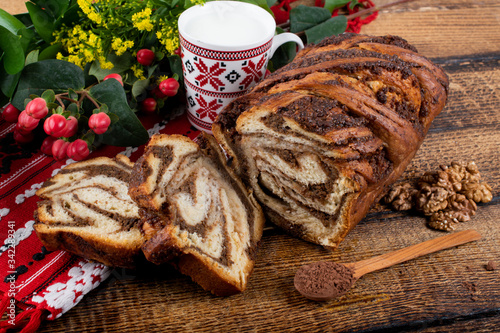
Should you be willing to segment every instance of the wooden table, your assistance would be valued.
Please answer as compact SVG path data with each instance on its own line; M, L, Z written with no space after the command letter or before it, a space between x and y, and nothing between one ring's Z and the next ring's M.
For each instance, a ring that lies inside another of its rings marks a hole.
M485 264L491 260L500 263L500 51L500 3L496 0L422 0L383 10L375 21L363 28L362 33L379 35L392 34L401 36L417 47L418 51L443 66L450 79L450 94L447 106L434 122L425 141L405 175L435 169L440 165L459 160L476 162L484 178L493 188L494 198L489 204L481 204L472 221L459 224L458 230L477 229L483 236L482 240L420 258L366 275L358 281L353 289L340 299L323 303L316 303L303 298L293 288L293 277L298 267L316 260L357 261L436 237L443 233L426 228L424 218L405 213L397 213L386 210L371 212L348 236L337 250L330 252L319 247L290 237L270 226L266 228L252 277L246 293L226 298L215 297L169 267L144 267L136 271L114 270L112 276L60 319L42 324L41 332L102 331L138 332L185 331L255 331L264 332L287 331L322 332L358 331L483 332L498 331L500 326L500 270L486 271ZM374 0L379 5L391 0Z

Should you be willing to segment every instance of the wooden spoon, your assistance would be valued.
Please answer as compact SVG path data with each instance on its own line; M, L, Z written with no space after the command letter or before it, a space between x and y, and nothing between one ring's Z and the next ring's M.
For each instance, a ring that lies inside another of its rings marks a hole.
M294 279L295 288L306 298L316 301L324 301L336 298L346 293L354 284L361 277L366 274L395 265L418 257L480 239L481 235L476 230L466 230L440 237L385 254L368 259L356 262L343 264L325 261L309 264L301 267L297 272Z

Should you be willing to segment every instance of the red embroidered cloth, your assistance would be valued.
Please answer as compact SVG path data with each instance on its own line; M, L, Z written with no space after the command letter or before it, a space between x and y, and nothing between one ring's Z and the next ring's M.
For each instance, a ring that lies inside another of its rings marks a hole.
M23 327L22 332L34 332L44 319L53 320L60 317L74 306L89 292L95 288L110 275L111 269L104 265L86 260L64 251L47 251L37 237L33 227L34 222L33 215L38 199L34 192L42 186L43 182L74 161L70 159L59 161L45 155L38 149L41 142L26 146L20 146L14 141L12 133L15 125L0 118L0 298L0 312L5 319L0 322L0 333L14 327ZM189 123L185 114L167 122L156 115L142 117L141 121L151 136L156 133L172 134L177 133L193 138L199 133ZM103 146L90 154L89 158L104 156L112 157L119 153L127 155L133 162L142 154L144 147L125 147Z

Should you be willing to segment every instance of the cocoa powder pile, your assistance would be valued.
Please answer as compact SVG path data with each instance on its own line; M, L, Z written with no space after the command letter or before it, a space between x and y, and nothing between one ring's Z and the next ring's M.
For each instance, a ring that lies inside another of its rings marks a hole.
M337 298L345 293L351 288L355 281L353 270L341 264L330 262L318 262L302 266L297 272L294 281L295 288L305 297L313 300L320 301Z

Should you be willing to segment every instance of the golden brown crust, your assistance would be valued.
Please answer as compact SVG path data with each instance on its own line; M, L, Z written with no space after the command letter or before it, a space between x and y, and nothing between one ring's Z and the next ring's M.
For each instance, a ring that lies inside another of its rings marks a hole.
M230 296L242 292L246 289L246 284L242 286L229 283L225 279L221 279L220 275L216 273L213 267L208 262L201 261L199 257L192 254L182 254L175 260L174 264L181 273L190 276L192 280L200 285L204 289L218 296Z
M107 243L90 235L81 234L72 231L54 230L36 220L34 228L38 237L47 249L51 251L60 250L64 250L87 259L96 261L112 267L135 268L138 260L142 257L140 245L126 248Z
M258 199L264 206L271 221L307 240L334 248L365 215L372 204L382 196L386 188L400 176L419 148L433 120L445 106L448 89L448 78L441 68L417 53L416 49L401 38L393 36L368 36L352 34L329 37L316 45L311 45L302 50L292 62L269 76L244 96L235 100L218 116L212 128L215 137L230 156L231 166L253 189ZM328 202L321 201L318 193L334 193L332 184L346 191L336 209L327 210ZM311 231L314 224L318 224L323 238ZM300 218L294 219L299 214L308 219L309 230ZM284 172L289 166L294 172ZM328 240L326 229L330 228Z

